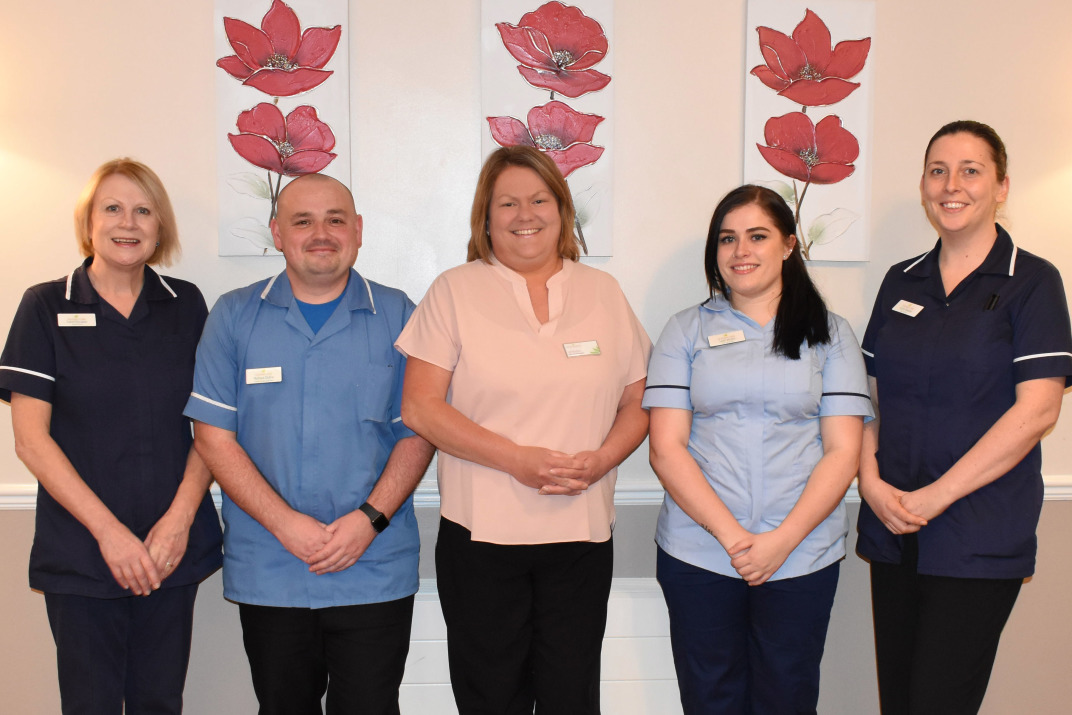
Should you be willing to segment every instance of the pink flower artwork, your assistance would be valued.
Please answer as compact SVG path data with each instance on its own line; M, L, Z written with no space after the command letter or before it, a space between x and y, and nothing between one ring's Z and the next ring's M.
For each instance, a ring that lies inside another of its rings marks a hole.
M757 144L758 149L766 161L779 172L788 177L810 184L831 184L839 182L851 175L856 170L852 163L859 156L859 143L854 135L842 127L840 118L834 115L824 117L816 126L807 115L801 112L793 112L780 117L770 118L765 124L764 135L767 146Z
M534 87L550 90L552 100L555 92L570 98L577 98L587 93L603 89L612 80L609 76L592 69L607 54L608 40L601 25L577 8L553 0L522 16L517 25L503 22L495 24L506 48L519 64L517 70Z
M493 139L501 146L527 145L536 147L551 157L565 178L580 167L595 163L605 151L604 147L592 145L595 129L605 118L597 115L580 113L560 101L551 101L544 105L531 108L527 115L527 126L516 118L505 116L487 118Z
M754 67L751 71L763 84L790 100L803 106L821 106L833 104L845 98L861 85L848 81L863 69L869 53L871 38L843 41L831 48L831 32L817 14L808 9L803 20L795 28L790 36L768 27L757 27L762 55L767 64Z
M331 152L335 144L335 137L329 126L318 119L316 109L310 106L300 106L285 117L275 105L268 103L261 103L237 116L237 125L240 134L228 134L228 139L237 153L255 166L280 174L293 177L322 171L337 155Z
M223 18L228 42L236 54L218 59L216 65L246 85L276 97L292 96L316 88L331 75L333 71L323 69L335 52L341 37L341 26L307 28L303 33L296 13L281 0L273 0L271 7L264 16L259 29L239 19Z

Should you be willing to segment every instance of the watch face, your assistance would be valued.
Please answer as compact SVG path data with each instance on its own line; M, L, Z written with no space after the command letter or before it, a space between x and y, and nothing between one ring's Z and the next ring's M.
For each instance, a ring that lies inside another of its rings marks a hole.
M359 507L369 518L375 530L380 533L389 526L389 521L387 517L366 502Z

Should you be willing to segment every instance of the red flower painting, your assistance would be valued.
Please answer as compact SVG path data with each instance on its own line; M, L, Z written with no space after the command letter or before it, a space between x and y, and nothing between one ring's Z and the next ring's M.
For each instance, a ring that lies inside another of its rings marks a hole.
M764 135L767 146L757 144L758 149L769 164L783 175L811 184L829 184L836 183L850 176L856 170L852 163L859 156L859 143L854 135L842 127L840 118L833 115L824 118L816 126L803 112L795 112L779 117L770 118L765 124Z
M335 138L329 126L318 119L315 108L308 106L298 107L285 117L274 104L262 103L238 115L237 126L240 134L228 134L230 142L237 153L254 165L282 175L295 176L319 172L338 156L330 151L335 146Z
M527 145L536 147L551 157L565 178L580 167L595 163L606 149L591 144L596 127L605 119L599 115L579 113L560 101L552 101L542 106L534 107L527 114L527 126L513 116L487 117L493 139L501 146Z
M224 25L228 41L236 54L219 59L216 65L244 83L274 97L291 96L313 89L325 81L333 72L323 68L334 54L341 37L341 26L308 28L302 34L300 23L294 11L280 0L274 0L262 20L260 29L236 18L224 18Z
M836 47L831 48L831 35L825 23L810 8L791 36L767 27L757 27L761 51L766 64L755 67L750 71L767 86L793 102L805 106L821 106L833 104L843 99L861 85L847 81L863 69L870 49L871 38L838 42Z
M610 82L611 78L591 68L605 57L608 47L607 38L601 25L577 8L554 1L543 5L536 10L525 14L517 25L502 22L496 24L505 47L519 63L518 71L533 86L551 91L552 95L557 92L567 97L574 98L602 89Z

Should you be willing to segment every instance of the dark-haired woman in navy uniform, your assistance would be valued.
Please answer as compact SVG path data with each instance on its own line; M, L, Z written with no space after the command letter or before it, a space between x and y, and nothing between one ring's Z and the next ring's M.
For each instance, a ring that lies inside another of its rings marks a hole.
M1063 392L1072 375L1072 336L1062 279L1052 264L1017 247L994 218L1009 189L1004 143L988 125L960 120L937 131L927 148L921 186L922 203L940 238L930 252L892 267L882 285L862 344L873 398L882 408L865 428L860 474L859 554L870 561L880 702L884 715L907 713L951 715L979 712L1001 635L1024 579L1034 573L1037 525L1043 500L1040 440L1058 419Z
M176 224L168 197L157 176L144 165L126 158L103 164L91 178L75 210L75 225L85 262L67 277L28 288L18 309L0 361L0 399L10 402L17 454L39 481L35 536L30 558L30 586L43 592L56 647L62 711L68 713L179 713L189 656L197 584L221 565L221 530L207 490L211 477L193 449L189 421L181 415L191 389L195 350L208 311L195 285L156 274L148 264L167 263L179 251Z

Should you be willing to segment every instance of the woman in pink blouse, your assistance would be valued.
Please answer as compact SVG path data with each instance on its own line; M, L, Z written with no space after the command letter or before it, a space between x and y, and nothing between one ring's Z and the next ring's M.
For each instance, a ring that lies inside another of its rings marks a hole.
M405 423L437 446L442 518L436 552L438 588L447 628L452 685L459 711L469 713L598 713L600 655L612 569L613 492L617 465L637 447L647 433L648 417L641 403L651 343L612 276L577 262L579 251L573 228L575 212L566 182L548 156L529 147L507 147L492 153L481 171L472 210L468 262L444 273L435 281L396 344L408 356L402 410Z

